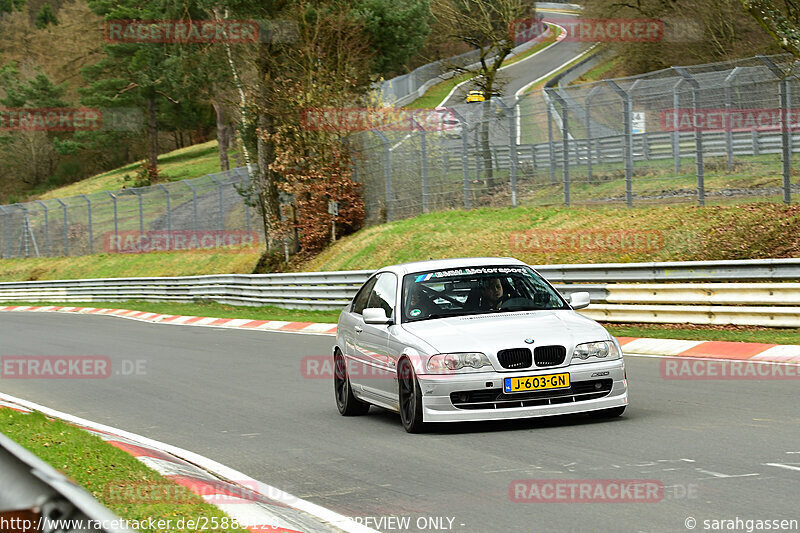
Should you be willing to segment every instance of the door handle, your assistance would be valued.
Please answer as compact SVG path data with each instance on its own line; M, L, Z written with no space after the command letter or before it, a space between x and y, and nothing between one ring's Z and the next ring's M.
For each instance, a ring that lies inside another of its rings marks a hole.
M354 329L356 333L361 333L363 330L363 328L359 326L355 326Z

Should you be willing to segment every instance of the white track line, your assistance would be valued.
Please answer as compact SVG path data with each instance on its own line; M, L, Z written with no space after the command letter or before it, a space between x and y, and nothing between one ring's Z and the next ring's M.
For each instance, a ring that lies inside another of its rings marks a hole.
M583 57L592 51L598 44L595 44L577 56L572 58L566 62L540 77L530 82L518 90L514 95L517 102L517 108L519 105L519 98L527 89L536 84L558 72L560 70L566 67L571 63ZM516 114L516 141L517 145L521 144L521 130L520 113L518 107Z
M518 65L530 59L547 50L561 41L557 40L538 51L523 59L511 64L500 67L497 71L503 70L509 67ZM449 100L457 89L470 81L474 78L474 76L456 85L440 103L435 107L441 107ZM562 30L562 35L566 35L564 28L555 24L545 22L550 26L556 26Z
M3 393L3 397L26 408L40 412L48 416L62 420L97 431L110 433L167 453L195 464L208 471L222 478L244 483L250 488L256 487L257 491L263 495L299 510L303 511L348 533L378 533L378 532L336 512L304 500L286 492L261 482L222 464L195 453L136 434L94 422Z

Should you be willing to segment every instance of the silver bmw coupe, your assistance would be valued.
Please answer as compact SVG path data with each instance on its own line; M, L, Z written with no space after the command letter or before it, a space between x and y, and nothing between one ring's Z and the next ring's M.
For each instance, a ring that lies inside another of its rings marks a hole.
M628 402L626 374L620 345L600 324L574 311L590 304L588 292L573 293L568 300L527 264L511 258L471 258L424 261L384 267L371 276L338 318L337 343L333 350L335 399L340 414L347 416L366 414L371 405L399 412L405 430L412 433L423 431L427 423L511 419L587 412L604 418L622 415Z

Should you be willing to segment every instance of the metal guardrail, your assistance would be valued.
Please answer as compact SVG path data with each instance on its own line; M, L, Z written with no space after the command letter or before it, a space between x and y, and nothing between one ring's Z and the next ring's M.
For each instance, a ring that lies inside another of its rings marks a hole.
M784 327L800 327L800 283L786 283L800 279L800 259L768 259L764 260L673 262L615 264L546 265L534 267L565 295L580 291L589 291L593 304L585 311L587 315L609 321L652 322L687 322L701 324L727 323ZM316 309L337 309L347 304L373 270L251 275L216 275L177 277L91 279L0 283L0 302L77 302L138 300L187 302L212 301L226 304L255 306L270 305L289 308Z
M101 531L109 533L118 533L135 531L126 527L125 522L100 504L91 494L68 479L64 475L0 432L0 531L6 532L45 531Z

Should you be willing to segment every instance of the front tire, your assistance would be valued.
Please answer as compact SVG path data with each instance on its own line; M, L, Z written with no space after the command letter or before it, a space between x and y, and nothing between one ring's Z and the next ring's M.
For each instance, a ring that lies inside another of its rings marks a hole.
M425 425L423 421L422 402L422 394L411 363L408 359L402 359L398 367L399 404L401 419L404 429L409 433L419 433L425 430Z
M347 373L346 361L341 353L337 351L334 356L334 389L337 408L342 416L357 416L366 414L368 412L370 405L361 401L354 396Z

